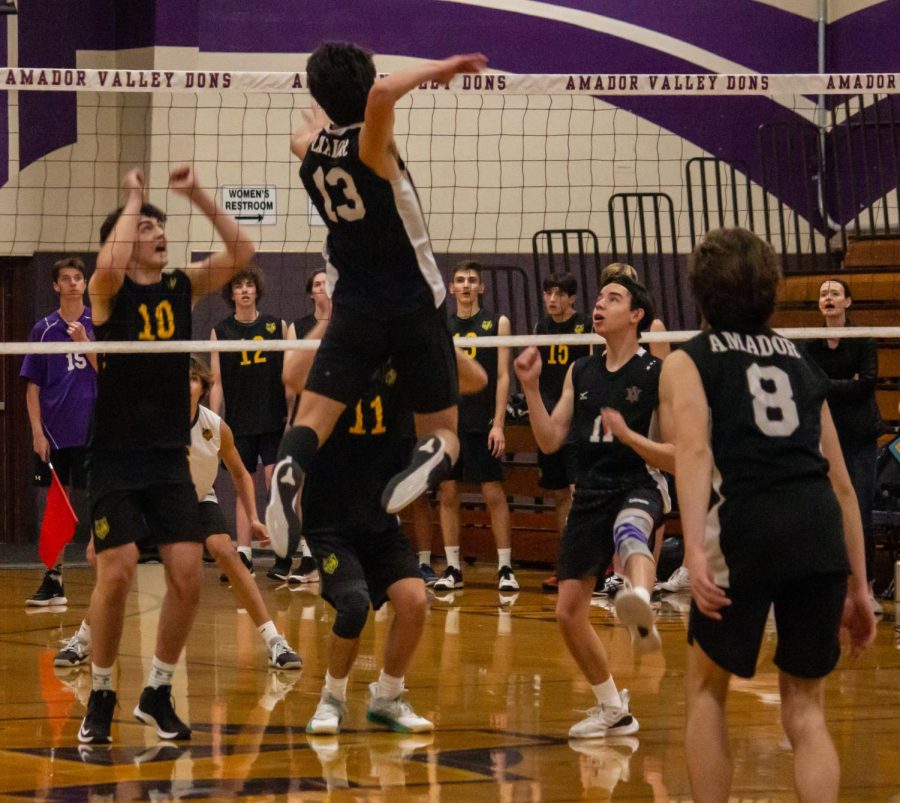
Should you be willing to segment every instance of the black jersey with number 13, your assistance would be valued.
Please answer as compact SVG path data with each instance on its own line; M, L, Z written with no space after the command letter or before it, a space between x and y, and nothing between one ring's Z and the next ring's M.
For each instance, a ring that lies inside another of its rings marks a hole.
M359 158L360 123L349 127L324 129L318 134L306 153L300 168L300 178L329 231L325 250L329 277L334 284L333 303L357 309L386 320L428 306L439 307L447 295L444 282L436 263L417 193L403 162L399 158L400 176L394 180L382 179Z

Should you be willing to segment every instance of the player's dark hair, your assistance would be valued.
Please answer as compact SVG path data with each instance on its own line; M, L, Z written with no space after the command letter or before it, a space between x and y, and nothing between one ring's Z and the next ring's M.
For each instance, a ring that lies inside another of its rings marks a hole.
M376 73L372 54L354 44L343 42L327 42L322 44L310 55L306 65L308 87L311 94L334 123L339 126L346 126L363 121L369 92L375 80Z
M771 246L755 234L743 228L736 227L719 229L709 232L695 249L689 260L690 287L703 317L712 327L741 332L754 332L763 327L774 311L781 272L777 257Z
M578 284L576 279L571 273L565 272L552 273L543 279L542 284L542 288L544 292L550 292L555 286L561 291L573 297L577 292Z
M835 278L830 278L823 280L820 284L820 290L821 286L827 283L836 283L840 285L843 289L845 298L852 299L852 294L850 286L848 283L841 279Z
M124 209L123 205L107 216L100 228L100 245L104 244L120 217ZM147 217L154 218L161 224L165 224L167 217L163 211L154 205L144 201L141 207L139 215Z
M655 308L651 295L644 285L625 274L610 276L601 286L601 290L607 285L615 283L625 288L630 293L630 309L642 309L644 314L637 326L638 333L645 331L655 318Z
M236 284L243 281L248 280L256 287L256 301L258 305L265 292L265 283L262 271L257 267L252 265L248 265L233 275L230 281L222 287L221 292L222 297L231 308L235 310L235 304L233 298L233 290Z
M191 354L190 361L189 376L198 378L203 387L203 398L201 398L201 403L206 400L214 382L213 376L210 368L206 361L198 355Z
M480 281L482 281L482 274L484 267L481 263L474 260L463 260L454 266L451 276L451 281L458 273L471 271L475 273Z
M58 283L60 274L63 269L71 268L80 272L83 278L87 277L86 269L83 261L77 257L67 257L54 263L52 270L52 281L54 284Z
M312 295L313 287L314 282L316 277L320 274L327 274L324 269L320 269L315 271L309 275L306 281L306 291L307 295Z

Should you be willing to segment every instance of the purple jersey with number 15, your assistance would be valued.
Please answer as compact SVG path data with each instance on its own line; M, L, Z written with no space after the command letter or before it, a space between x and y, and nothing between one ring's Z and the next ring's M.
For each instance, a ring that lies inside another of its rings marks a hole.
M20 375L40 388L39 399L44 432L53 449L84 446L87 441L90 422L97 393L97 375L84 353L63 354L30 354L25 357ZM70 342L67 323L57 310L35 324L29 337L30 342ZM86 307L79 319L90 340L94 339L90 307Z

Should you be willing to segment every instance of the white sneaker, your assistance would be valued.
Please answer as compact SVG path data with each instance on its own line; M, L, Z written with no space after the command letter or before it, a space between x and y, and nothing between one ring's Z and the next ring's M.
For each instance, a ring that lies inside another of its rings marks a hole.
M519 590L519 585L514 573L509 565L500 568L498 572L498 587L500 592L515 592Z
M630 631L632 639L632 646L636 653L649 653L661 649L661 640L654 622L655 616L650 604L635 592L631 586L630 582L626 580L625 587L615 596L615 609L617 617Z
M431 732L435 727L432 722L416 714L410 705L399 695L395 698L376 697L378 686L377 681L369 684L370 694L370 699L367 711L367 720L375 723L384 725L396 732L407 733Z
M410 464L402 471L393 477L386 486L381 498L382 506L388 514L395 514L410 504L430 487L435 487L450 467L450 461L446 451L446 445L443 438L433 435L422 438L416 443Z
M269 655L269 667L281 670L298 670L302 668L302 661L299 655L294 651L283 637L280 640L276 641L271 645Z
M80 640L77 634L64 642L61 648L54 657L54 666L59 667L73 667L83 665L89 661L91 652L90 647Z
M682 565L677 568L667 580L659 585L660 590L673 593L690 590L690 579L688 569Z
M624 689L619 694L620 706L600 704L588 710L586 718L572 726L569 731L569 737L574 739L589 738L600 738L608 736L628 736L639 731L639 723L629 710L629 704L630 696L628 691Z
M313 715L306 726L306 734L335 734L339 733L342 720L346 712L346 703L339 700L323 689L320 700Z

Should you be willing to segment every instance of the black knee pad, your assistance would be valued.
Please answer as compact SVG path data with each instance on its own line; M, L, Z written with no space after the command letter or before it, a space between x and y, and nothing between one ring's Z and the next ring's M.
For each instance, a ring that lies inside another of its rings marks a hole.
M355 639L359 637L367 621L370 604L370 597L364 588L357 587L343 589L333 594L333 599L336 615L332 630L335 635L344 639Z

